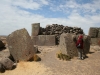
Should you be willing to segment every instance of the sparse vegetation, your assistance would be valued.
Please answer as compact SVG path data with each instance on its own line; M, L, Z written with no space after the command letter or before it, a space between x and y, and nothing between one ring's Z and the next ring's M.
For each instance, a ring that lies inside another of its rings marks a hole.
M59 51L58 51L56 55L58 59L59 58L61 60L65 60L66 61L71 59L71 57L67 55L61 53L63 52Z

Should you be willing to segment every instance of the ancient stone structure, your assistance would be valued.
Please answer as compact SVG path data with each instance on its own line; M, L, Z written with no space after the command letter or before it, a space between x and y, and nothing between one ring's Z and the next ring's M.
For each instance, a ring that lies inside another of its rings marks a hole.
M53 25L47 25L46 28L42 28L41 26L39 35L55 35L56 40L56 44L59 44L60 36L62 33L71 33L75 34L84 33L82 29L77 27L70 27L56 24L51 24Z
M83 39L84 45L84 51L85 53L89 53L90 49L91 37L87 35L84 35Z
M100 41L100 28L96 27L90 27L89 32L89 34L88 34L91 38L91 45L100 45L99 43Z
M60 38L59 49L61 50L62 54L63 54L73 57L73 56L77 56L78 54L76 46L74 41L73 40L72 34L66 33L68 34L61 34Z
M89 36L92 38L96 38L98 35L98 28L92 27L90 27L89 32Z
M55 44L55 35L39 35L37 36L33 36L32 39L34 45L43 46L54 46Z
M98 38L100 38L100 28L98 28Z
M35 49L32 42L31 38L28 33L26 29L24 27L23 29L17 30L8 35L7 39L8 45L8 46L10 53L16 61L26 61L30 59L32 56L33 58L34 52L35 54Z
M44 28L40 27L40 23L33 23L32 26L32 35L31 36L33 41L34 38L36 41L33 42L34 44L35 42L36 44L37 38L37 37L41 37L42 38L44 34L45 35L55 35L55 42L57 46L59 44L60 36L62 33L71 33L76 34L83 33L84 34L83 30L81 28L75 27L70 27L56 24L48 25L47 24L46 28ZM42 35L42 36L38 36L41 35ZM44 37L45 37L46 36L44 36ZM49 45L49 42L48 43Z
M75 42L77 39L78 35L76 35L68 33L63 33L65 34L61 34L60 39L59 49L61 50L62 54L63 54L73 57L78 55L78 54ZM90 49L90 37L89 36L85 36L85 34L83 40L84 38L84 47L85 53L88 53Z
M39 33L40 27L40 23L33 23L32 26L32 35L30 36L37 36Z

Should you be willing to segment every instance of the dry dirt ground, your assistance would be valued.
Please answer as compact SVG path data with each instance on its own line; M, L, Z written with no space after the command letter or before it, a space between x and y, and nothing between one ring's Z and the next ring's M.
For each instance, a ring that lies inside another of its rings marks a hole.
M66 61L60 60L56 57L56 52L60 49L56 46L53 47L39 47L39 51L42 53L37 54L41 57L41 61L37 62L33 61L34 62L20 62L17 64L17 68L16 68L13 70L7 70L3 73L0 73L0 75L100 75L100 47L96 46L98 47L94 46L91 46L90 53L86 55L89 57L83 60L79 60L76 58L71 59L70 61ZM4 50L2 51L9 51L6 49Z

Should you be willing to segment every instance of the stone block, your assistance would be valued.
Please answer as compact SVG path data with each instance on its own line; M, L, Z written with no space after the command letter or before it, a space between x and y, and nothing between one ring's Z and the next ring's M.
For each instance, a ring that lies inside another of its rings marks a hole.
M8 58L2 58L0 62L4 67L6 70L11 70L13 67L14 62Z
M98 28L96 27L90 27L89 32L89 34L88 35L92 38L96 38L98 34Z
M91 37L86 35L85 34L83 38L84 46L83 44L84 48L84 52L87 54L88 52L89 54L90 48Z
M48 46L55 46L55 36L53 35L46 35L45 45Z
M33 58L34 52L35 54L35 49L32 42L31 37L30 38L29 34L25 28L22 29L18 30L17 30L13 32L7 36L8 47L11 55L13 56L14 60L19 61L26 61L29 60L32 56Z
M37 36L39 33L40 27L40 23L33 23L32 26L32 32L31 36Z
M37 36L32 36L31 39L32 39L33 45L44 46L54 46L55 44L55 35L39 35Z
M100 45L100 38L91 38L91 45Z
M100 38L100 28L98 28L98 38Z
M61 50L62 54L63 54L73 57L78 55L77 49L74 41L73 38L72 34L66 33L68 34L61 34L60 38L59 49Z
M38 39L37 44L39 46L45 46L46 36L47 35L38 35Z
M38 40L38 36L31 36L31 37L33 44L33 45L37 45Z
M55 44L55 35L38 35L38 40L37 45L42 46L54 46Z
M63 33L65 34L61 34L60 39L59 49L61 50L62 54L64 54L72 57L77 56L78 56L77 47L76 48L76 43L78 36L73 34L67 33L68 34ZM90 49L90 37L85 35L84 36L83 40L84 42L84 49L85 53L88 53Z

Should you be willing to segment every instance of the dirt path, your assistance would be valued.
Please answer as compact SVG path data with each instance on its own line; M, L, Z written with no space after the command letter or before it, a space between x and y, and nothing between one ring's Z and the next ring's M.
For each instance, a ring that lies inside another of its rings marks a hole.
M42 53L38 54L41 58L42 60L39 62L22 62L18 63L18 65L16 69L9 71L4 72L6 73L0 73L0 75L100 75L100 52L98 49L98 51L91 49L91 53L87 55L89 57L84 60L79 60L76 58L75 58L70 61L66 61L60 60L57 58L56 57L57 47L39 47L39 49L41 52Z

